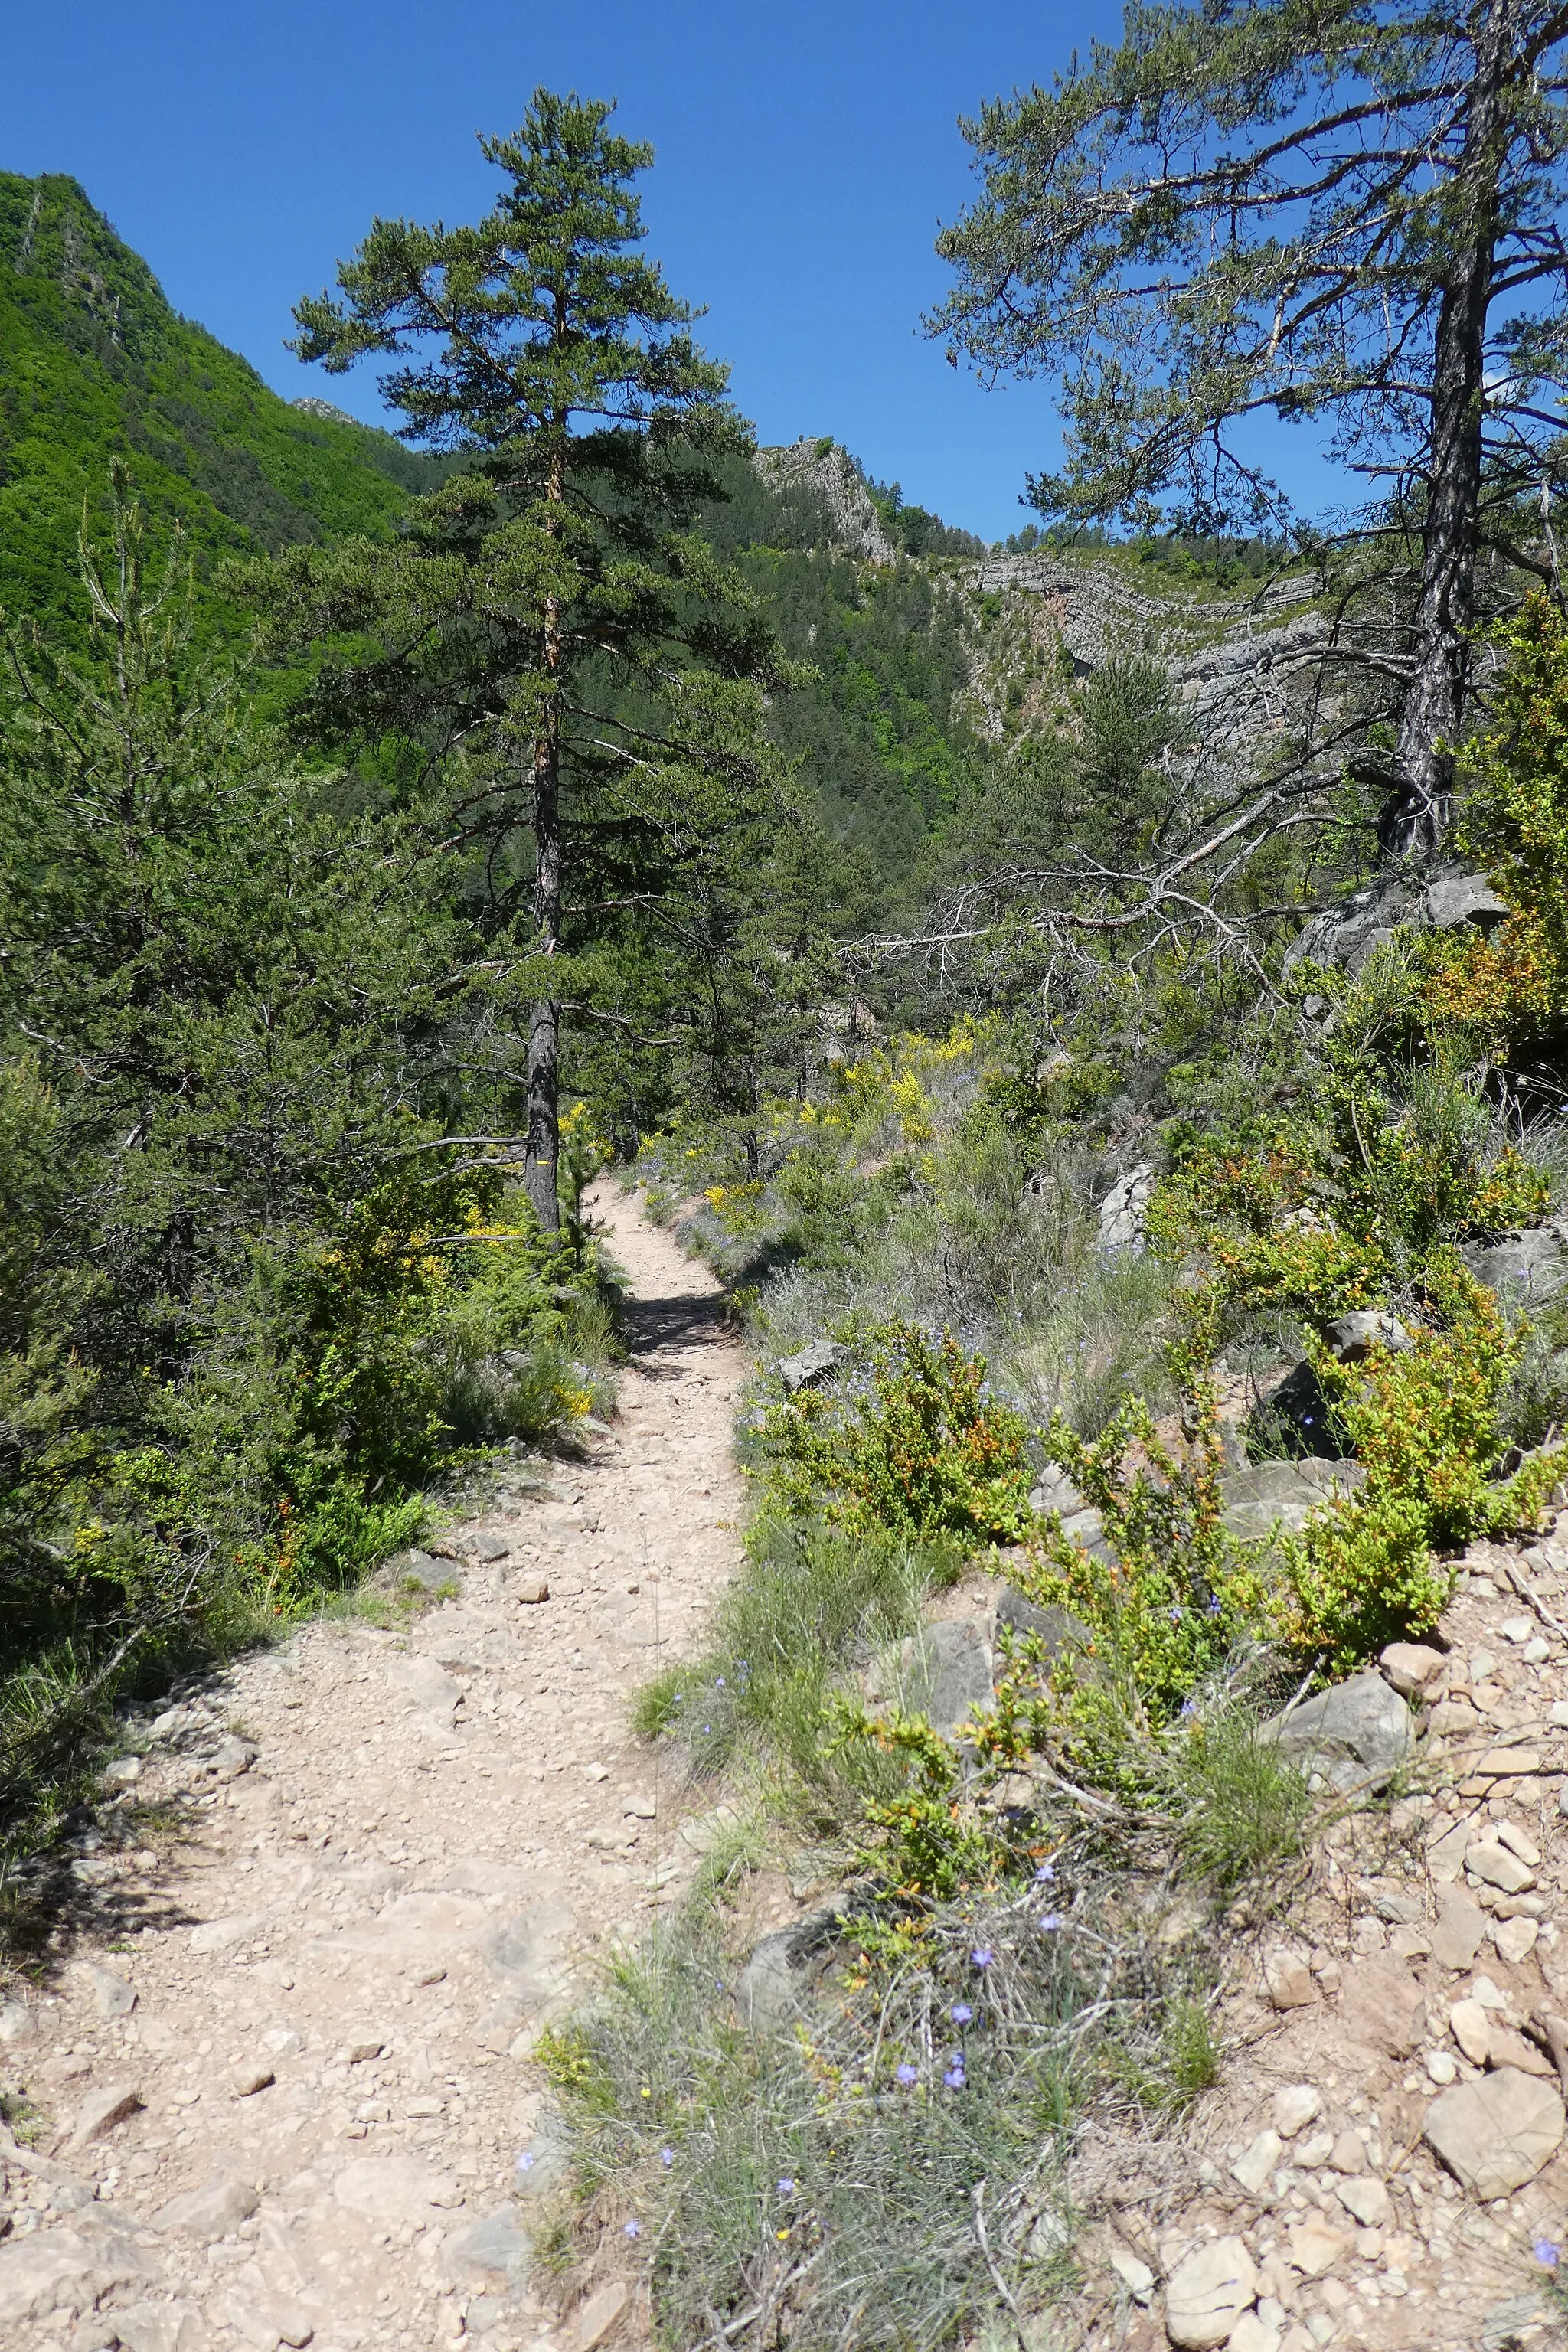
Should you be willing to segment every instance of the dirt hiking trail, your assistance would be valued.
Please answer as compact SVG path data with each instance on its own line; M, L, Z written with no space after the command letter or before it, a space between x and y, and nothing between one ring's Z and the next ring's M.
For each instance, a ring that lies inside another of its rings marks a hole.
M34 2109L30 2148L2 2136L12 2231L0 2249L0 2344L159 2352L313 2345L319 2352L461 2343L582 2352L640 2326L626 2288L608 2280L558 2325L530 2291L523 2222L561 2171L529 2046L541 2023L593 1982L596 1961L679 1895L699 1863L653 1759L628 1733L627 1698L655 1666L693 1639L735 1561L742 1484L731 1456L733 1394L744 1367L714 1279L604 1183L588 1203L631 1281L630 1347L615 1431L552 1468L548 1496L500 1488L484 1516L454 1522L416 1572L456 1591L388 1631L358 1618L314 1622L174 1698L71 1865L78 1925L53 1971L0 2008L3 2080Z

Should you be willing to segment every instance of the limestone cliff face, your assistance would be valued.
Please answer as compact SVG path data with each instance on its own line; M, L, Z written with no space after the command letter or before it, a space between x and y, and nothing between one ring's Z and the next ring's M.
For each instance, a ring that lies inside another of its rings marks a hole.
M1001 598L1037 644L1054 637L1079 675L1088 675L1119 655L1147 656L1165 667L1191 730L1209 739L1266 734L1281 720L1289 679L1325 631L1323 616L1310 604L1311 585L1299 576L1267 582L1245 597L1160 594L1130 579L1113 558L1088 554L995 552L963 569L964 583L975 597ZM984 656L976 666L975 693L983 709L991 706L989 732L1002 731Z
M804 437L792 446L759 449L755 462L764 480L774 488L804 487L816 497L829 518L837 543L848 553L875 563L892 563L898 552L883 532L880 519L848 454L830 440Z

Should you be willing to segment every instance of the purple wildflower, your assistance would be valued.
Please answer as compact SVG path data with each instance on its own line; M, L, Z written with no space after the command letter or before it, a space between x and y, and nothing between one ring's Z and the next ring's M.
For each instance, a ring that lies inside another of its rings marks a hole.
M907 2086L911 2085L919 2080L919 2070L911 2063L905 2062L899 2064L895 2071L895 2079L901 2084Z
M944 2085L952 2089L961 2089L966 2087L966 2074L962 2059L955 2059L943 2076Z
M1532 2249L1536 2261L1547 2269L1555 2269L1560 2262L1562 2248L1557 2242L1543 2237L1535 2242Z
M1035 1874L1035 1880L1037 1885L1048 1885L1054 1883L1057 1875L1054 1863L1047 1861L1039 1865Z
M516 2168L520 2171L526 2171L531 2168L536 2160L534 2153L526 2150L520 2153L516 2160Z
M979 1946L973 1949L970 1956L973 1964L976 1969L984 1970L992 1965L995 1956L993 1948L987 1946Z
M777 2193L782 2197L789 2197L795 2195L796 2184L794 2179L788 2177L782 2177L777 2183Z
M1044 1932L1057 1932L1066 1926L1065 1915L1054 1912L1043 1915L1038 1923L1040 1929Z
M973 2013L972 2007L967 2002L960 2001L952 2006L950 2013L952 2021L961 2025L966 2024L972 2021Z
M666 2146L659 2150L661 2162L667 2169L674 2164L674 2151L672 2147Z
M627 2221L625 2225L624 2233L628 2239L635 2239L640 2235L640 2224L636 2219Z

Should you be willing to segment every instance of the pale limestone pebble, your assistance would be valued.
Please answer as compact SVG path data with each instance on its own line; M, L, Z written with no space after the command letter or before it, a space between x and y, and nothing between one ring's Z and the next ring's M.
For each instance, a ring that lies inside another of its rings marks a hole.
M166 2302L142 2301L112 2313L113 2334L125 2352L205 2352L208 2339L199 2306L187 2299Z
M1264 1962L1264 1979L1270 2001L1278 2011L1310 2005L1319 1996L1308 1964L1299 1954L1284 1949L1279 1949L1268 1955Z
M1505 1895L1520 1895L1535 1885L1534 1872L1494 1835L1489 1834L1472 1841L1465 1852L1464 1864L1467 1874Z
M1491 2040L1490 2018L1487 2008L1472 1998L1456 2002L1448 2011L1448 2028L1461 2053L1473 2065L1486 2065Z
M1428 2110L1423 2130L1428 2146L1471 2195L1482 2201L1509 2194L1536 2177L1555 2152L1564 2134L1564 2105L1555 2087L1513 2068L1502 2068L1474 2083L1462 2084L1439 2095Z
M1490 1938L1500 1957L1506 1964L1518 1966L1533 1951L1541 1931L1539 1922L1528 1916L1518 1916L1493 1924Z
M1283 2308L1276 2304L1267 2314L1260 2304L1256 2309L1244 2313L1227 2339L1228 2352L1279 2352L1282 2340Z
M1432 2082L1440 2088L1447 2087L1458 2079L1458 2064L1451 2053L1444 2049L1436 2049L1426 2053L1425 2061L1426 2070Z
M1230 2168L1231 2175L1247 2194L1256 2199L1263 2195L1283 2150L1284 2142L1273 2129L1264 2129L1237 2157Z
M1387 2187L1380 2179L1365 2174L1340 2180L1334 2191L1339 2200L1363 2229L1384 2229L1394 2216Z
M1303 2084L1279 2088L1273 2095L1271 2112L1273 2127L1283 2141L1292 2139L1321 2114L1324 2103L1322 2092L1313 2084Z
M229 1916L200 1924L191 1931L188 1940L188 1949L193 1955L206 1956L226 1951L237 1944L255 1939L266 1925L265 1916L259 1913Z
M571 2352L595 2352L621 2319L632 2302L631 2289L622 2282L613 2282L590 2295L573 2315L566 2333Z
M274 2084L276 2081L275 2068L265 2059L242 2060L234 2069L230 2080L231 2095L237 2099L247 2098Z
M1337 2137L1332 2130L1319 2130L1300 2144L1294 2152L1293 2161L1300 2168L1310 2170L1327 2165Z
M92 1962L84 1962L77 1969L78 1977L90 1995L98 2015L107 2020L129 2015L136 2006L138 1993L126 1980L112 1970Z
M1438 1965L1453 1972L1470 1967L1486 1932L1487 1920L1482 1911L1457 1888L1445 1895L1439 1905L1437 1917L1430 1935L1432 1956Z
M277 2352L279 2345L299 2348L310 2345L315 2329L311 2315L303 2304L290 2296L272 2292L229 2293L224 2299L225 2314L243 2341L257 2347L257 2352Z
M1171 2343L1188 2352L1203 2352L1227 2343L1243 2314L1254 2304L1257 2294L1257 2270L1246 2242L1233 2234L1194 2248L1173 2269L1166 2285L1165 2326Z
M1496 1819L1491 1825L1491 1834L1531 1870L1539 1870L1542 1858L1541 1851L1527 1831L1510 1819Z
M1440 1675L1445 1665L1443 1654L1425 1644L1395 1642L1386 1646L1381 1654L1380 1664L1385 1675L1394 1689L1406 1698L1420 1696Z
M79 2106L65 2142L67 2148L77 2149L97 2140L142 2108L143 2102L137 2087L122 2084L109 2085L87 2095Z
M1152 2300L1156 2284L1154 2272L1131 2249L1118 2243L1111 2246L1109 2255L1109 2263L1135 2303L1144 2306Z
M1363 2170L1366 2163L1366 2144L1358 2131L1345 2130L1336 2134L1327 2161L1331 2169L1342 2175L1356 2174Z
M1331 2272L1351 2245L1350 2235L1318 2216L1310 2215L1289 2229L1287 2240L1287 2258L1292 2269L1308 2280L1320 2280Z

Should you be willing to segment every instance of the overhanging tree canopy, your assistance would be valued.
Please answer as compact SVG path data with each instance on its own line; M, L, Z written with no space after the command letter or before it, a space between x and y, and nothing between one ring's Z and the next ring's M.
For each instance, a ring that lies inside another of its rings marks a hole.
M1430 848L1449 822L1454 746L1464 723L1478 552L1497 544L1528 568L1555 572L1549 533L1529 534L1528 514L1568 473L1561 394L1567 377L1568 10L1535 0L1212 0L1203 7L1130 5L1120 48L1100 47L1052 86L993 103L967 126L984 186L980 201L939 240L960 284L932 325L984 367L1058 377L1068 426L1064 469L1030 480L1032 501L1050 518L1140 520L1172 509L1200 528L1283 523L1287 506L1240 426L1257 418L1310 421L1327 432L1333 456L1364 478L1385 528L1419 535L1420 577L1398 645L1377 651L1397 683L1397 730L1384 771L1393 803L1387 835L1402 848Z

